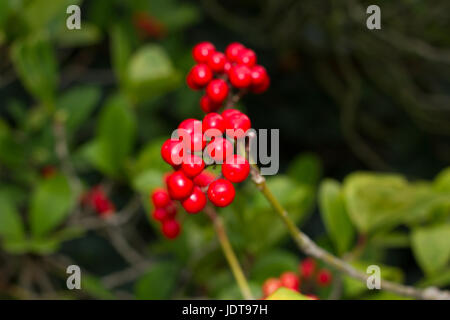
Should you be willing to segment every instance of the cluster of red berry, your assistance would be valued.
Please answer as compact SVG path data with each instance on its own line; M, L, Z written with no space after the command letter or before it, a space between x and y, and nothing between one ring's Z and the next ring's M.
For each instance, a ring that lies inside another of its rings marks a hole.
M82 204L89 207L99 214L100 217L105 218L109 217L114 213L116 209L113 203L109 199L104 190L101 186L94 187L83 195L81 201Z
M239 90L247 90L258 94L266 91L270 84L270 79L264 67L256 64L257 57L254 51L245 47L239 43L232 43L228 45L224 53L217 51L214 45L209 42L202 42L195 46L192 53L194 59L197 63L190 71L187 77L187 83L190 88L194 90L199 90L205 88L206 94L201 98L200 103L201 109L207 113L217 111L231 92L230 85Z
M299 274L289 271L285 272L278 278L270 278L265 281L262 287L264 298L268 297L281 287L284 287L295 291L300 292L303 287L310 289L313 287L311 281L322 287L326 287L331 283L332 275L330 271L326 269L318 269L316 261L311 258L305 258L299 265ZM310 294L306 294L309 298L317 300L317 296Z
M208 42L203 42L194 46L193 53L194 60L199 63L192 68L187 77L188 86L196 90L206 87L206 94L201 98L200 105L203 111L207 113L202 120L189 118L179 124L176 134L164 142L161 149L161 157L175 170L165 178L167 189L157 189L152 196L152 200L155 207L153 217L162 223L163 234L169 238L174 238L180 233L180 225L175 219L175 213L171 215L166 206L173 207L173 200L178 200L186 211L192 215L203 210L208 200L217 207L225 207L233 202L235 195L235 189L232 183L240 183L248 177L250 170L249 162L245 157L234 153L235 145L239 139L243 139L251 127L251 122L247 115L238 110L226 107L221 114L217 113L225 101L232 93L231 86L240 90L248 90L258 93L265 91L269 85L270 80L264 67L256 65L256 56L254 52L237 43L233 43L228 46L225 54L216 51L214 46ZM222 164L221 171L222 177L213 177L206 169L209 165ZM159 202L155 199L159 197L165 200ZM219 76L213 80L214 75Z

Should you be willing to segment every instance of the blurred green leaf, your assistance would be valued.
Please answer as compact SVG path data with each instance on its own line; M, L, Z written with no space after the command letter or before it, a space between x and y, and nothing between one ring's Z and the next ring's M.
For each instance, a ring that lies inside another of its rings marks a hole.
M61 113L62 111L66 120L66 127L68 131L73 133L89 117L93 111L100 98L100 90L98 87L90 86L77 86L79 87L74 87L62 94L57 101L57 106Z
M312 300L312 299L300 293L293 290L282 287L281 287L271 295L264 300Z
M137 156L132 169L133 175L137 175L146 171L150 169L155 171L168 172L170 168L168 164L162 159L161 154L161 147L165 140L165 138L153 140L143 147Z
M133 181L132 180L133 187L135 190L144 194L149 194L150 191L157 187L159 187L163 185L163 173L155 170L150 169L148 170L143 172L135 177Z
M433 286L444 287L449 285L450 283L450 269L443 271L433 275L428 276L417 284L417 286L422 287L428 287Z
M270 251L262 255L256 260L251 269L250 279L256 282L264 282L267 278L274 277L279 277L283 272L288 271L296 271L298 266L299 261L298 256L288 251L274 250L275 251Z
M76 47L89 46L98 43L101 39L101 32L97 26L87 22L82 22L82 28L70 30L64 25L61 29L57 36L57 41L60 46L65 47Z
M287 171L287 175L291 178L296 180L299 183L304 183L311 186L316 185L319 181L320 177L322 173L322 168L320 159L314 154L307 153L296 157L291 162Z
M450 225L446 224L444 225L440 225L428 227L420 227L413 230L411 237L413 252L419 265L423 269L426 274L431 275L436 274L444 269L448 265L450 258Z
M36 98L44 103L48 106L52 106L54 102L58 78L57 63L53 51L52 46L47 37L42 34L16 41L12 46L11 57L16 71L26 87Z
M86 292L91 296L96 298L99 299L109 300L116 299L115 295L108 289L104 287L100 279L94 276L87 274L83 273L81 279L81 289Z
M141 300L148 299L154 300L163 299L168 299L173 291L178 277L178 266L172 262L160 262L155 264L150 268L149 272L140 278L135 285L135 290L136 298Z
M35 237L40 238L59 225L68 215L75 200L70 188L68 180L64 175L57 174L42 181L35 190L32 196L30 212L30 223L32 232Z
M445 192L450 193L450 167L443 170L438 174L433 183L433 187L436 191L441 192Z
M21 216L10 199L6 193L2 191L0 194L0 236L5 238L9 240L20 240L24 238L24 228Z
M156 96L161 95L175 88L180 83L181 75L173 68L172 63L163 48L158 45L150 44L142 47L131 57L127 75L128 83L134 97L139 98L152 98Z
M326 179L321 185L319 189L319 198L320 212L327 231L337 250L341 255L349 250L353 243L355 235L355 230L348 216L343 197L339 183L330 179Z
M110 33L111 41L111 51L112 65L121 85L124 86L127 82L127 71L128 63L130 59L132 51L132 47L129 38L125 29L122 24L115 24L112 28Z

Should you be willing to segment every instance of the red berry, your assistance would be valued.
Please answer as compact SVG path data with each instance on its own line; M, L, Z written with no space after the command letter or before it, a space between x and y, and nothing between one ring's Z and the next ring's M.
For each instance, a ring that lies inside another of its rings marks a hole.
M233 154L233 146L230 141L221 137L216 137L207 145L206 149L207 155L218 163L222 163L227 157Z
M163 208L156 208L153 212L152 216L153 216L154 219L161 222L167 219L168 217L167 211Z
M167 185L169 194L171 198L177 200L181 200L187 198L191 193L194 186L193 182L180 170L178 170L171 174L171 175L168 179L168 183Z
M227 97L229 92L229 88L227 84L224 80L220 79L214 79L207 85L206 89L206 93L211 100L215 103L219 104L223 102Z
M176 238L180 232L180 224L174 219L170 219L168 220L164 220L162 224L162 231L165 237L172 239Z
M262 85L266 82L268 77L266 69L263 66L257 65L251 69L251 75L252 81L251 79L252 87L258 87Z
M299 289L300 282L299 277L293 272L291 272L287 271L289 272L285 272L280 276L280 280L282 284L282 286L290 289L298 291Z
M201 42L194 46L192 53L194 60L199 63L206 63L208 60L209 56L215 52L215 48L213 44L209 42Z
M330 283L332 279L332 274L326 269L322 269L318 271L317 278L317 283L321 286L328 286Z
M264 283L262 287L262 290L265 297L269 296L279 289L282 285L281 281L279 279L275 278L268 278Z
M251 87L251 91L256 94L260 94L266 91L270 85L270 78L267 76L262 84L257 86L253 86Z
M181 169L183 172L187 177L192 179L202 172L205 167L205 164L202 158L196 155L192 154L190 154L185 157L181 166Z
M251 70L248 66L242 65L236 65L232 67L228 73L229 78L230 82L234 87L242 89L242 88L246 88L250 86L252 82Z
M198 90L203 89L197 85L194 81L193 78L193 73L191 72L189 72L186 77L186 82L189 88L191 88L193 90Z
M213 78L213 74L210 68L205 64L198 64L193 67L189 73L189 77L190 79L188 82L189 85L189 81L197 87L201 88L206 86L212 79Z
M224 207L229 205L234 199L235 195L235 191L234 187L230 181L223 179L217 179L210 184L208 188L208 198L215 206L220 207Z
M208 186L211 182L215 180L215 176L211 172L204 170L204 171L194 178L194 181L193 179L194 184L202 188Z
M228 61L226 62L225 63L223 69L224 72L227 73L229 72L232 67L232 63Z
M233 155L228 157L225 162L222 166L222 173L225 178L234 183L238 183L244 181L248 176L250 171L250 167L249 163L246 159L239 155Z
M169 195L166 190L165 190L161 188L158 188L153 191L151 196L152 200L153 203L155 207L160 208L167 206L170 202L170 198Z
M305 278L309 278L314 274L316 267L316 261L311 258L306 258L300 263L299 270L301 277Z
M224 119L226 119L231 116L235 114L241 114L241 112L239 110L235 109L227 109L223 111L222 114L221 114Z
M215 52L209 56L207 63L210 68L213 72L219 73L223 73L225 64L227 61L226 57L223 53L219 52Z
M228 136L232 138L239 138L237 139L244 137L247 132L251 127L251 123L250 119L246 115L242 113L238 114L237 113L229 116L225 119L225 125L227 137Z
M205 207L207 199L203 191L197 186L195 186L191 195L182 202L182 205L185 210L189 213L194 214L200 212Z
M175 217L177 212L177 208L174 202L175 201L170 201L170 203L164 208L167 214L168 219L169 218L173 218Z
M220 132L220 135L224 133L225 129L225 123L223 118L220 114L216 113L208 113L204 118L202 122L204 133L205 131L205 136L210 137L218 136ZM212 131L212 130L213 129L218 130L216 131ZM207 130L211 130L209 133Z
M207 95L205 95L201 97L200 102L200 106L202 110L206 113L214 112L220 109L221 105L220 103L216 103L211 100Z
M188 151L200 151L206 146L206 142L203 136L202 129L202 121L195 119L187 119L182 121L178 127L178 133L184 145Z
M235 42L228 45L225 51L226 56L230 61L235 62L236 62L239 52L245 48L242 44Z
M255 53L253 50L249 49L243 49L245 50L240 50L238 54L236 59L236 63L250 67L250 68L254 66L256 63L257 58Z
M173 166L176 166L181 164L183 159L184 151L183 145L179 140L171 139L167 139L163 144L161 150L161 155L164 161Z

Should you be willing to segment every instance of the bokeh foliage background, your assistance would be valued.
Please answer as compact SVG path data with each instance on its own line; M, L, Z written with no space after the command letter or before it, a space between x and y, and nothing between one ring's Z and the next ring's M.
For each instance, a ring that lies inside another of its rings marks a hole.
M256 50L260 64L266 66L273 82L270 89L262 95L245 97L237 106L249 114L254 128L280 128L280 174L269 178L269 184L299 226L326 248L362 268L371 263L382 265L382 277L407 284L446 286L450 285L450 169L444 169L450 164L450 2L442 0L430 2L422 0L376 1L382 11L382 30L368 31L365 9L372 1L340 0L266 1L94 0L2 0L0 4L0 292L1 298L127 298L150 299L181 298L241 298L209 221L202 214L182 217L183 233L176 241L165 240L149 216L148 192L162 183L162 175L170 168L159 158L160 145L183 118L203 116L198 104L200 93L189 90L183 79L193 63L190 50L197 41L211 41L222 51L229 42L238 41ZM240 188L234 205L220 210L231 238L255 295L260 296L261 282L286 270L295 270L302 257L264 199L249 181ZM82 192L99 183L105 187L118 210L112 221L105 221L78 205ZM370 293L359 283L336 275L333 287L318 292L321 298L398 298L388 293ZM65 266L79 264L83 271L83 291L65 290ZM82 30L66 30L66 7L71 4L81 5ZM42 174L54 167L53 175Z

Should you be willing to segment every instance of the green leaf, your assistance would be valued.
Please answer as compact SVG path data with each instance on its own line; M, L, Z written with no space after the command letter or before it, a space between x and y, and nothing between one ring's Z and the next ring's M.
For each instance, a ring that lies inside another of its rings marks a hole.
M256 260L251 269L250 277L253 281L262 283L264 281L268 278L272 277L276 277L280 276L283 272L288 271L296 271L298 266L298 257L288 251L276 250L275 251L271 251L261 256Z
M24 228L23 223L21 217L19 213L16 209L13 202L10 199L6 193L2 191L0 194L0 236L8 240L20 240L24 238Z
M441 192L450 192L450 167L443 170L438 174L433 183L433 187L436 191Z
M121 85L124 86L127 82L127 69L129 60L131 56L132 51L132 47L126 30L123 25L119 24L114 24L113 28L112 28L110 33L111 41L111 49L112 65Z
M13 44L11 52L11 57L15 68L18 74L25 86L35 98L41 101L48 106L52 106L54 102L56 88L58 80L57 64L51 44L46 36L40 35L35 36L18 41Z
M79 47L92 45L98 43L101 39L101 33L99 29L96 25L82 21L82 29L75 29L71 30L64 26L58 34L57 39L58 44L64 47Z
M445 225L440 225L428 227L422 227L414 229L411 236L412 246L413 252L419 265L427 275L433 275L443 270L448 265L450 257L450 225L444 224Z
M111 300L116 299L115 295L108 289L104 287L100 279L94 276L87 274L83 273L81 279L81 289L86 292L91 296L98 299Z
M167 163L162 159L161 154L161 148L166 138L152 140L143 147L137 156L132 169L134 175L138 175L150 169L159 171L163 172L167 172L169 167Z
M67 91L57 100L57 105L59 112L63 112L66 120L66 126L68 131L73 132L90 116L100 99L101 90L97 87L91 86L78 86Z
M450 269L446 270L438 273L437 274L428 276L417 284L417 286L422 287L428 287L433 286L444 287L449 285L450 283Z
M141 277L137 282L135 286L135 290L136 298L141 300L148 299L154 300L163 299L168 299L173 291L177 280L178 272L178 268L173 262L161 262L153 264L148 273Z
M175 88L180 84L181 76L179 72L175 70L169 58L163 48L157 45L152 44L140 48L131 58L129 64L127 76L129 86L133 96L139 99L148 98L152 98L156 96L161 95Z
M103 166L98 169L105 169L106 174L118 177L123 174L125 163L132 150L135 141L136 129L136 120L131 108L123 96L118 96L108 100L100 115L96 140L98 153L96 157L102 159L107 167Z
M155 170L150 169L148 170L143 172L135 177L132 182L133 186L135 190L144 194L147 194L152 190L157 187L160 187L163 183L163 173Z
M296 291L282 287L281 287L271 295L264 300L314 300Z
M314 154L307 153L296 157L291 163L288 169L287 174L290 178L295 179L299 183L303 183L309 185L316 185L319 181L320 177L322 173L322 168L320 159Z
M71 191L68 180L65 176L58 174L42 181L35 190L32 196L30 214L30 223L32 232L35 237L39 238L46 234L63 222L63 220L67 217L74 202L74 197Z
M353 226L348 216L343 197L339 183L333 180L328 179L321 183L319 191L319 200L320 212L329 236L337 250L341 255L350 249L354 241L355 231Z

